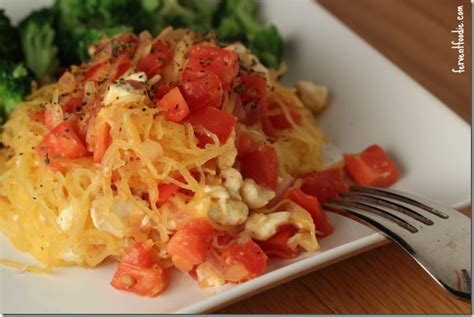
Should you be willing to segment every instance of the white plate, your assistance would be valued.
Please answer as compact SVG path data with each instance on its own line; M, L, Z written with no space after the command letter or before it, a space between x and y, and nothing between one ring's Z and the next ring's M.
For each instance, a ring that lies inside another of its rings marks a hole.
M462 207L470 203L470 127L437 99L349 30L312 0L290 1L286 0L263 1L265 17L279 27L288 42L289 72L284 81L289 83L300 78L328 84L332 95L332 105L319 121L320 126L344 151L358 151L372 143L378 143L390 152L402 169L402 177L396 188L422 195L447 205ZM170 312L193 313L211 310L309 271L382 241L382 236L359 224L336 215L331 217L334 222L335 234L321 241L322 251L304 255L292 261L271 261L267 274L241 285L201 291L191 279L177 272L173 272L170 287L157 299L146 299L112 289L109 285L115 266L110 264L94 270L75 268L58 270L49 275L35 275L15 272L1 267L1 311L13 313L157 313ZM18 19L41 1L2 1L1 6ZM0 258L32 259L17 253L2 237Z

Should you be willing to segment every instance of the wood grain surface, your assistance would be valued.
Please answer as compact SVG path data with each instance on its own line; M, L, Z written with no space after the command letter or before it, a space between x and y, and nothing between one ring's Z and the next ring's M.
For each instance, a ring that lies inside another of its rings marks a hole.
M453 0L319 0L321 4L363 38L440 99L469 123L471 123L471 42L471 6L469 1ZM434 314L471 314L471 304L454 299L448 295L408 256L396 246L391 243L338 263L231 305L218 311L218 313L352 313L365 314L369 313ZM450 32L457 27L456 14L457 5L463 5L465 20L466 73L456 74L450 71L457 63L457 51L450 47L451 40L456 40L455 34ZM470 215L472 210L468 208L462 211Z

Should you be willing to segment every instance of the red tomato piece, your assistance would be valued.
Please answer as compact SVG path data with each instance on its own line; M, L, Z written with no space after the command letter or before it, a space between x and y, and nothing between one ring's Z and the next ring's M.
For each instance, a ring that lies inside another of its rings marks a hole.
M165 118L170 121L176 122L180 122L190 113L188 105L185 100L178 87L173 87L158 103L158 107L162 108L165 112Z
M168 184L162 184L158 185L159 195L157 203L161 205L162 204L169 200L169 198L175 194L180 188L179 186L175 184L170 183Z
M79 136L75 122L68 120L61 123L46 135L36 148L41 158L42 158L46 161L58 159L72 160L86 156L89 154L84 143Z
M116 71L114 76L114 80L116 80L120 78L132 65L132 63L133 55L131 55L126 53L117 57L114 63L116 68Z
M296 257L300 253L298 248L293 249L288 246L288 240L292 237L298 232L298 228L291 224L283 225L278 228L276 234L271 237L267 240L257 242L262 249L267 255L274 255L279 257L288 259Z
M199 126L215 134L223 145L228 139L234 129L236 121L235 117L214 107L208 107L192 113L191 113L188 120L193 126ZM202 145L212 142L212 139L208 136L206 134L198 133L197 136L200 142L199 144Z
M294 202L303 208L308 211L313 219L316 229L323 237L327 236L333 232L333 229L329 219L324 211L321 207L319 202L317 198L313 196L305 194L302 190L298 188L294 188L288 192L288 197Z
M110 65L108 62L102 62L104 63L99 63L92 66L88 69L84 75L83 82L90 81L98 81L106 76L107 76Z
M234 88L235 92L239 93L243 108L246 114L245 118L242 121L244 124L251 125L256 123L259 119L261 109L266 109L267 87L267 83L265 78L261 76L254 72L240 72L240 87L239 85Z
M169 91L175 87L174 85L166 84L165 84L157 87L154 93L154 96L156 100L159 100L163 98Z
M141 58L140 59L137 64L136 70L140 72L142 71L145 72L148 78L151 78L159 72L160 68L166 64L170 60L172 56L171 47L169 43L164 41L158 40L152 48L151 52L147 55Z
M183 75L186 76L186 73L198 73L203 71L207 72L211 72L217 75L221 82L223 89L228 90L237 74L239 66L238 63L238 56L236 52L231 51L220 48L203 44L198 44L191 47L188 53L188 61Z
M138 294L142 296L155 296L164 290L168 284L168 279L163 269L157 264L153 260L150 248L146 247L144 243L137 243L124 254L112 280L111 285L117 289L130 291Z
M70 99L69 100L63 107L63 111L66 113L72 113L76 112L76 110L82 106L83 99L82 98L74 97Z
M273 190L276 190L278 183L278 157L275 148L269 145L261 145L255 150L248 153L240 159L241 171L244 178L252 178L257 184L265 186Z
M330 198L337 197L340 193L348 190L349 186L344 177L342 169L332 169L327 171L309 173L303 176L303 183L301 187L302 191L307 194L317 197L319 202L324 203Z
M130 265L141 267L145 267L150 268L154 263L153 258L149 247L144 244L146 243L141 242L134 245L125 253L123 255L121 259L121 263L124 263Z
M244 243L232 243L224 249L221 255L226 266L226 272L224 273L224 277L228 282L239 283L254 278L262 274L265 270L267 258L266 254L263 251L258 244L251 240Z
M349 175L357 184L365 186L374 186L387 187L395 183L399 178L399 171L395 164L379 145L371 145L362 152L358 154L346 154L344 155L346 171Z
M193 220L177 231L175 233L169 241L167 248L168 253L172 256L172 259L176 267L186 272L192 269L193 265L199 265L204 261L209 250L213 239L214 230L205 219L201 218Z
M192 112L193 111L208 107L213 107L220 108L222 104L224 95L222 85L217 75L211 72L205 72L201 76L183 77L183 82L181 85L182 91L187 102Z
M110 129L111 129L110 125L108 123L104 122L98 127L97 132L94 138L94 144L93 161L96 163L100 163L104 155L111 143Z
M120 263L112 280L111 284L115 289L130 291L142 296L154 297L163 291L167 287L169 282L166 273L161 267L157 265L151 268L143 268L121 263Z
M30 119L37 122L41 122L44 123L45 119L45 110L43 109L41 110L37 110L35 111L31 110L29 111L29 115Z

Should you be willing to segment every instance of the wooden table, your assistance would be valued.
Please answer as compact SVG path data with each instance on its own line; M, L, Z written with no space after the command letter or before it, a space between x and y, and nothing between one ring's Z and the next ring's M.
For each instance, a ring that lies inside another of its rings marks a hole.
M471 82L470 27L471 6L469 1L453 0L320 0L321 4L450 107L469 123L471 123ZM411 258L391 243L338 263L222 309L218 313L383 313L419 314L428 313L455 313L471 314L471 304L448 297ZM450 48L450 41L457 39L450 31L457 26L456 15L457 5L463 5L466 25L466 61L467 72L460 74L451 73L451 69L457 62L457 51ZM462 210L470 215L470 208Z

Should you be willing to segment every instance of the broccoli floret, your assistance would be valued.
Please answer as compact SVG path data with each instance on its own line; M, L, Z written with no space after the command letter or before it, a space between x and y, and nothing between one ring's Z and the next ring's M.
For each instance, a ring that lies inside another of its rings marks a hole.
M29 93L31 89L32 75L22 63L18 64L6 59L0 59L0 123L3 124L16 107L17 103L23 100L25 96Z
M0 8L0 56L7 59L14 61L21 61L22 55L18 32L16 28L12 27L9 18L5 14L4 10Z
M74 0L56 0L55 7L58 12L57 26L58 34L58 43L61 48L60 55L61 61L64 65L77 64L90 58L87 51L88 46L95 42L99 41L103 36L112 36L118 33L134 32L139 32L150 27L151 15L147 10L153 10L156 5L152 2L157 0Z
M264 65L277 68L281 62L283 54L283 41L277 29L273 25L266 27L259 21L257 3L253 0L222 0L216 12L214 21L217 28L217 33L220 39L226 42L230 42L238 40L246 44L261 61Z
M19 26L20 37L26 65L31 69L37 79L41 80L47 77L53 77L58 69L59 65L58 52L58 48L55 43L55 38L56 34L54 27L55 12L51 9L45 8L32 13L21 22Z
M212 19L214 10L214 6L202 0L163 0L155 16L155 20L161 27L169 25L176 27L188 28L201 33L207 33L211 30L212 24ZM153 29L158 30L159 28L155 26Z

